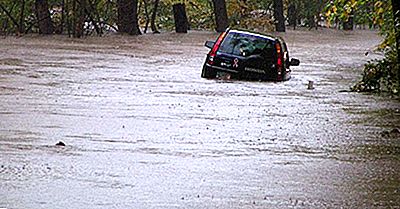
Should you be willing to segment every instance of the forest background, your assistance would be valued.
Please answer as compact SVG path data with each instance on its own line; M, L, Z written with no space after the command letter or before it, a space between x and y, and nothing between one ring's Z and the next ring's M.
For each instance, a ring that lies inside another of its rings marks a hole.
M186 33L189 29L223 31L229 27L242 28L264 32L276 31L285 32L287 28L305 27L311 30L317 30L321 28L334 28L340 30L350 31L354 29L379 30L384 40L377 49L382 51L386 55L383 59L370 62L365 65L362 80L352 87L352 91L373 92L387 92L398 95L400 91L400 53L399 49L400 41L400 2L396 0L389 1L385 0L3 0L0 0L0 34L4 36L11 35L19 36L30 33L48 34L66 34L72 37L79 38L83 36L94 35L100 36L109 33L117 33L133 35L139 35L143 33L175 30L179 33Z

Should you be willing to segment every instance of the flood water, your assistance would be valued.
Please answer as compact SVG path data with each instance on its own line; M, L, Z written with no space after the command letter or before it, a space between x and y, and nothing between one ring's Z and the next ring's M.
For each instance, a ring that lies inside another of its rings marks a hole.
M346 33L324 29L319 31L289 31L282 35L287 42L291 57L300 58L301 66L292 68L292 79L285 82L259 82L228 80L210 80L199 77L208 48L203 47L204 41L216 39L218 33L193 31L188 34L165 33L156 35L151 34L134 37L114 35L76 39L58 36L52 37L25 36L21 38L9 37L0 39L0 208L16 209L37 208L285 208L400 208L400 136L391 130L400 128L400 101L383 96L348 92L350 86L360 78L363 63L382 56L372 51L381 39L375 32L365 30ZM307 90L308 81L314 81L314 90ZM67 146L54 146L62 140Z

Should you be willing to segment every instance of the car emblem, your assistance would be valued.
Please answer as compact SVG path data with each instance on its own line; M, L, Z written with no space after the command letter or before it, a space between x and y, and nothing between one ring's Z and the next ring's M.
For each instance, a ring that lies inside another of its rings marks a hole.
M238 62L240 61L236 58L233 60L234 64L233 62L233 67L237 68L238 66Z

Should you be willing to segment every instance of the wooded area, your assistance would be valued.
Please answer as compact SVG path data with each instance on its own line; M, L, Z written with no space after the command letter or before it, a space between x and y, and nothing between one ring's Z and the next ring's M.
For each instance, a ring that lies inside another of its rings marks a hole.
M141 34L141 30L147 32L149 23L153 32L158 32L158 29L169 30L174 29L176 22L184 23L187 18L187 29L202 29L215 30L219 32L224 31L228 26L252 29L259 27L266 28L273 28L277 31L285 32L285 25L302 26L311 28L324 27L332 27L351 31L354 27L371 28L383 27L385 17L392 14L387 9L389 2L377 0L336 0L332 1L324 0L264 0L260 1L252 0L201 0L187 1L131 0L120 0L116 1L108 0L1 0L0 5L0 31L3 35L8 34L18 34L33 33L50 34L54 33L71 35L77 37L94 33L100 35L106 32L119 32L134 35Z

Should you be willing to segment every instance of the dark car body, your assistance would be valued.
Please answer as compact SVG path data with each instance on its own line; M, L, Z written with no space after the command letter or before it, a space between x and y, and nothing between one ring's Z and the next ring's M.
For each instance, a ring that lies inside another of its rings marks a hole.
M256 80L267 80L282 81L290 79L290 66L297 66L300 62L296 59L289 60L289 53L286 44L283 39L259 33L242 30L232 29L227 29L226 31L220 34L216 41L206 41L205 46L211 49L207 56L205 63L204 63L201 76L204 78L215 78L221 76L227 76L230 78Z

